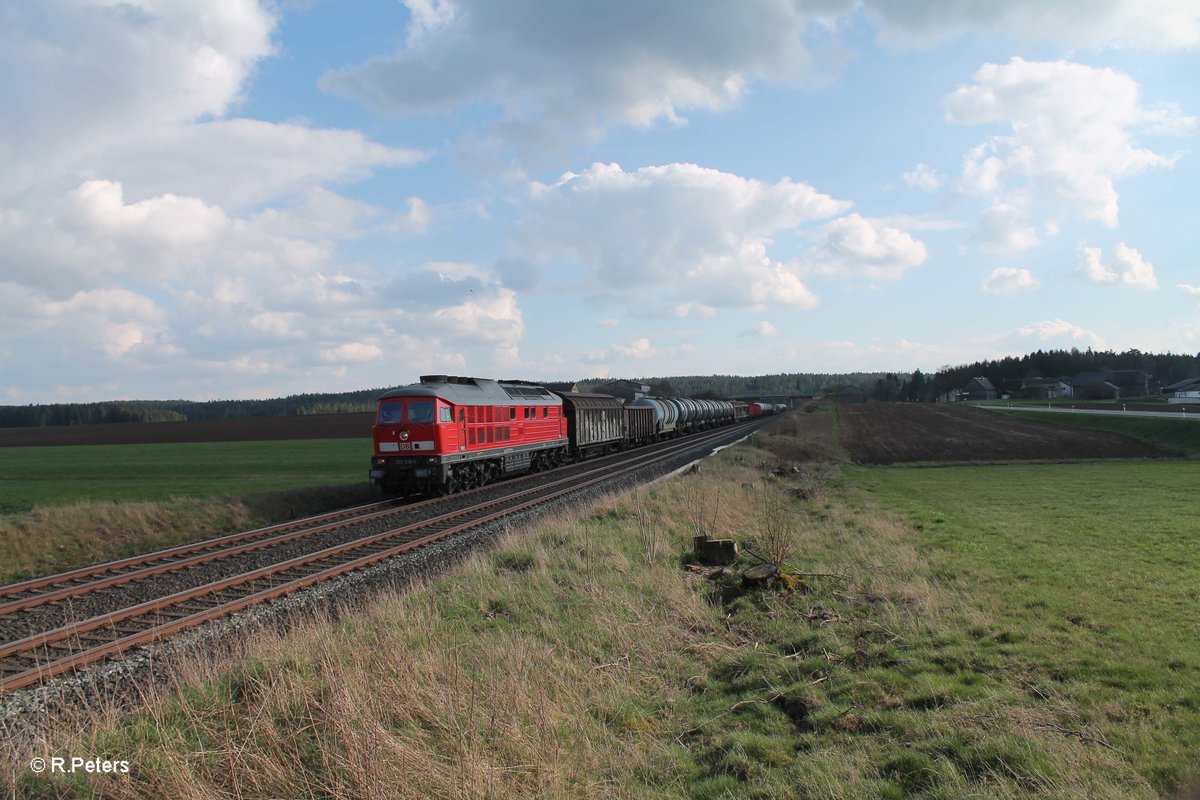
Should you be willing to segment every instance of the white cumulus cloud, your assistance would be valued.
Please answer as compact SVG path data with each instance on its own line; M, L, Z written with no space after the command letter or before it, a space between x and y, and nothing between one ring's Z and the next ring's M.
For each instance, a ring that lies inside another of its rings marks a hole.
M923 263L927 256L926 246L907 232L854 213L827 223L818 232L819 242L812 255L821 270L830 273L860 274L872 278L896 279L908 270Z
M777 328L767 320L763 320L753 326L742 331L740 337L769 337L776 336L778 332Z
M1198 308L1200 308L1200 287L1181 283L1176 287L1180 292L1189 297L1196 303Z
M658 309L755 308L770 306L813 307L817 299L800 278L798 267L770 257L771 235L842 212L850 205L788 178L769 184L692 164L667 164L626 172L617 164L596 164L581 173L566 173L556 184L531 183L528 204L513 241L520 257L538 262L562 261L583 267L586 292L613 303L640 305L642 311Z
M1084 343L1097 349L1105 349L1104 340L1097 334L1060 318L1038 322L1017 328L1015 332L1018 336L1035 338L1039 341L1045 343Z
M251 0L188 4L158 0L50 0L6 4L0 14L0 69L12 79L0 82L0 273L4 282L0 313L0 347L11 354L5 366L50 386L49 363L81 386L107 386L115 363L129 380L159 381L155 390L202 396L228 376L287 376L293 389L309 390L325 377L332 378L362 350L338 348L409 334L407 318L384 319L379 300L393 275L343 263L339 243L369 234L388 239L418 234L430 226L433 213L422 197L410 196L401 208L389 209L343 197L328 185L364 180L382 169L407 166L427 157L421 151L375 143L358 131L322 128L298 121L277 122L237 117L257 67L276 53L275 37L281 5ZM505 315L509 331L514 310L491 285L480 293L477 328L491 315ZM424 352L456 357L469 348L420 338ZM491 356L501 345L511 351L511 334L473 344ZM472 315L453 299L426 310ZM254 395L263 389L233 382L228 390ZM335 364L321 359L330 352L345 355Z
M1009 222L1008 227L1020 224L1020 212L1030 212L1035 202L1064 208L1078 216L1115 227L1119 218L1119 198L1114 181L1146 170L1171 167L1177 158L1137 146L1133 138L1137 132L1181 133L1194 128L1197 120L1169 107L1153 109L1142 106L1137 82L1122 72L1065 61L1035 62L1015 57L1006 64L986 64L974 73L972 82L959 87L942 101L949 121L965 125L1003 124L1010 127L1011 134L992 136L966 154L960 186L966 191L990 197ZM1029 243L1032 233L1017 233L1018 242Z
M869 16L881 24L880 40L892 46L926 46L972 31L1010 34L1027 41L1052 40L1071 47L1106 46L1160 50L1194 47L1200 43L1200 9L1190 0L1009 0L1003 2L956 2L944 0L863 0L862 5Z
M933 192L941 187L944 177L938 170L923 163L918 163L913 170L902 174L906 184L926 192Z
M1021 268L1002 267L994 269L983 282L983 287L985 291L998 294L1008 294L1031 290L1039 288L1039 283L1029 270Z
M342 363L346 362L359 363L378 361L383 354L383 350L379 345L369 342L348 342L322 351L322 357L325 361Z
M682 124L691 110L725 110L739 101L752 79L806 86L820 80L804 36L815 19L802 4L788 0L757 0L700 7L684 2L635 3L546 2L539 0L498 4L482 0L408 0L411 20L404 44L394 53L375 56L358 65L323 75L321 86L391 115L439 112L478 103L499 105L504 115L489 135L490 143L514 144L527 155L558 147L573 138L595 138L614 125L649 126L656 123Z
M1018 208L1010 204L1000 203L985 210L973 237L983 251L1007 253L1023 251L1035 246L1041 241L1037 229L1031 225Z
M1105 264L1101 248L1081 246L1078 251L1077 273L1091 284L1114 284L1142 290L1158 289L1158 282L1152 264L1144 259L1137 250L1121 242L1114 247L1111 261Z
M649 358L656 355L656 351L647 337L641 337L631 341L627 344L621 344L619 343L611 345L611 350L619 356L634 359L642 359Z
M561 150L572 141L596 139L615 126L647 127L657 123L683 124L692 111L723 111L737 104L759 82L812 88L829 83L847 58L837 32L861 11L880 26L879 38L890 46L925 46L973 31L1010 34L1026 40L1054 40L1070 46L1114 46L1162 49L1193 47L1200 42L1200 16L1191 0L1068 0L1050 3L1040 0L965 3L942 0L755 0L698 5L688 0L590 2L586 0L514 0L502 4L481 0L405 0L412 17L396 51L373 55L359 64L324 74L320 86L390 115L431 114L471 106L495 108L497 118L488 130L475 135L472 144L490 150L507 146L526 159Z

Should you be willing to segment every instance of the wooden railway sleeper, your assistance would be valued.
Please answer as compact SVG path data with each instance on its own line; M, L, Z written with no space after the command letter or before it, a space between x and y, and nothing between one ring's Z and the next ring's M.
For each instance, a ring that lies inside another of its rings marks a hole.
M78 633L69 639L62 641L75 642L86 644L106 644L114 640L115 636L98 635L92 632ZM98 631L103 629L97 629Z
M15 666L20 667L24 670L45 664L52 660L38 655L13 654L4 659L5 664L15 663Z
M189 613L193 613L206 610L212 607L212 604L206 604L193 601L189 601L176 604L170 607L187 611ZM117 626L116 630L121 630L121 628ZM127 631L131 633L140 631Z

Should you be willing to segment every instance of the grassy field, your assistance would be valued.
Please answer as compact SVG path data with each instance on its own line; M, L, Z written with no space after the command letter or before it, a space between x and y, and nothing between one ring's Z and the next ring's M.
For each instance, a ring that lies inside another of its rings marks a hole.
M201 497L225 494L245 494L302 487L365 482L372 446L369 438L328 440L124 445L100 445L81 447L21 447L0 449L0 513L24 513L36 506L63 505L87 500L124 501L151 501L174 497Z
M846 469L847 481L868 496L867 506L895 511L913 531L913 545L920 547L941 581L966 595L978 610L1001 625L1008 652L1003 663L964 652L963 676L999 669L1014 670L1075 710L1075 728L1111 743L1135 771L1164 793L1200 766L1200 563L1195 558L1200 538L1195 522L1194 488L1200 475L1194 462L1135 462L981 467L965 469Z
M370 439L335 439L327 440L9 448L0 449L0 584L235 530L246 529L368 500L372 495L365 479L371 453Z
M1197 532L1187 525L1194 462L931 468L866 468L809 459L837 457L833 415L788 415L771 434L726 451L694 473L519 532L454 575L334 621L317 621L287 638L248 637L235 654L185 666L176 688L159 690L137 712L66 721L34 747L6 753L5 770L28 797L689 798L1171 798L1194 772L1200 750L1200 632L1197 627ZM727 536L788 565L788 578L767 588L745 584L740 569L696 568L686 555L697 530ZM131 775L38 779L26 767L29 756L73 753L131 761Z
M1090 414L1038 413L1034 411L1013 412L1016 419L1042 422L1053 425L1062 425L1089 430L1119 433L1148 443L1161 446L1191 458L1200 458L1200 421L1167 419L1148 417L1123 417L1112 415Z

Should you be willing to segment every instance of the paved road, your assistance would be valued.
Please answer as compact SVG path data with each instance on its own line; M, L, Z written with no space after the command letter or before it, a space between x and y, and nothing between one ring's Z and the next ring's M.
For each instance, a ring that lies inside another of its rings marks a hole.
M1144 417L1189 420L1200 420L1200 405L1197 406L1195 412L1189 411L1177 411L1165 412L1132 410L1128 411L1095 409L1083 407L1079 408L1045 407L1022 405L1005 406L981 405L977 407L995 411L1010 412L1029 412L1079 414L1090 414L1127 417Z

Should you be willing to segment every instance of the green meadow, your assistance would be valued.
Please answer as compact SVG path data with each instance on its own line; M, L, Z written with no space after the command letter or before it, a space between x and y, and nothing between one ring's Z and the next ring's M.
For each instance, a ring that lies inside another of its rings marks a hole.
M184 443L0 448L0 513L23 513L36 506L63 505L87 501L152 501L175 497L204 497L225 494L240 495L305 487L365 482L372 448L370 438L292 441Z
M231 531L254 528L375 498L366 478L371 452L370 439L321 440L0 448L0 584L86 564L105 561Z
M1005 669L1036 678L1078 713L1078 727L1106 741L1155 787L1165 792L1200 766L1200 612L1200 527L1196 523L1194 495L1200 472L1192 461L995 466L935 469L853 467L845 469L846 482L860 492L863 505L895 513L911 530L912 541L944 584L967 597L980 612L1002 626L1011 651Z

